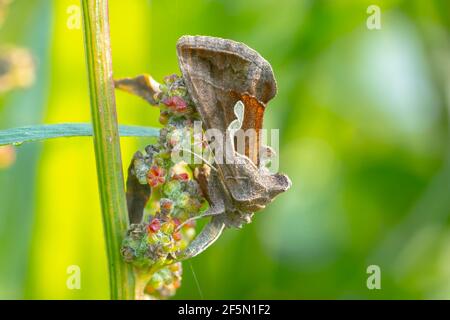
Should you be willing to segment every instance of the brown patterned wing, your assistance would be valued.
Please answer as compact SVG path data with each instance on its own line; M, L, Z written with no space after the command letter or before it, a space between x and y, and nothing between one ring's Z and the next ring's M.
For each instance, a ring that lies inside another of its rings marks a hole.
M244 119L242 124L242 128L243 132L247 132L248 129L255 129L255 140L255 144L245 143L245 151L244 155L250 158L251 161L257 165L259 165L260 137L260 129L262 129L264 113L265 109L265 105L257 99L257 98L246 93L240 95L238 100L242 101L245 107L244 115Z
M229 40L204 36L183 36L177 43L179 64L189 92L203 120L205 129L215 128L224 133L232 121L236 119L234 112L234 105L241 99L246 107L244 119L243 130L252 128L258 131L262 128L263 115L266 103L276 95L277 89L275 78L270 64L255 51L244 44ZM256 153L252 160L257 164L258 158ZM259 151L259 140L255 148Z
M135 174L134 166L135 160L143 157L142 152L136 152L129 166L128 171L128 176L126 184L126 196L128 212L129 220L129 224L137 224L142 222L145 207L149 199L151 194L151 190L148 184L144 185L140 184Z

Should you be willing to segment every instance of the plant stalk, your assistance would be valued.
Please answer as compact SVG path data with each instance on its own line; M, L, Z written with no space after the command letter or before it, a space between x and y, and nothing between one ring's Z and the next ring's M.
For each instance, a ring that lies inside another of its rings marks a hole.
M94 143L104 230L106 241L110 283L110 293L111 299L134 299L134 280L132 267L123 262L120 252L122 239L127 229L127 210L119 138L114 89L112 66L112 59L110 43L108 6L108 0L81 0L82 8L84 40L88 71L93 132L93 139Z

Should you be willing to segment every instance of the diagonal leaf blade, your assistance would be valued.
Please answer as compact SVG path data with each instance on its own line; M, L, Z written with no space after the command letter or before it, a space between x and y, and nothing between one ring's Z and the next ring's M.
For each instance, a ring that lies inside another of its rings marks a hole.
M0 130L0 146L5 145L19 145L23 143L63 137L75 137L92 136L93 132L92 125L87 123L64 123L60 124L36 125ZM119 128L119 135L122 137L157 137L159 133L159 129L155 128L138 126L120 125Z

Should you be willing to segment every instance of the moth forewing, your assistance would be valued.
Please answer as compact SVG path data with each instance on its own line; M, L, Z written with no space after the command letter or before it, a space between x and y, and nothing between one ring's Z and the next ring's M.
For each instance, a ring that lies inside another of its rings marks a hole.
M246 106L246 112L242 129L246 130L251 128L257 130L261 129L264 108L256 108L255 101L259 101L262 106L275 96L277 89L272 69L269 63L256 52L244 44L229 40L217 38L200 36L184 36L178 41L177 46L179 64L187 89L201 116L205 129L215 128L225 132L231 122L235 120L234 106L240 99ZM252 121L246 123L247 119Z
M218 89L223 89L240 93L247 93L255 97L260 101L265 104L275 96L277 91L277 86L271 65L259 53L242 43L226 39L204 36L183 36L178 40L177 45L179 64L184 77L192 78L189 75L197 77L209 74L207 78L214 78L218 80L215 84L221 83L226 85ZM233 108L234 104L232 104L229 108Z

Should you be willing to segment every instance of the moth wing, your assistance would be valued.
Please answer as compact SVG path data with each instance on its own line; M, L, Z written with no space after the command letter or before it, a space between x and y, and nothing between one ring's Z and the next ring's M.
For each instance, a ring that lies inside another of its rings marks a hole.
M177 48L179 64L187 88L203 120L205 129L217 129L225 133L230 123L236 119L233 109L237 101L242 100L245 106L244 120L242 130L255 129L258 134L262 126L265 104L276 95L277 89L275 78L270 64L255 51L244 44L230 40L204 36L184 36L177 42ZM252 160L256 165L258 162L258 152L252 156ZM259 139L254 147L259 151Z
M130 224L137 224L141 222L144 213L144 209L149 199L151 194L151 190L148 184L144 185L140 184L135 174L134 167L135 159L139 159L143 157L142 153L138 151L135 154L128 169L128 176L126 184L126 196L129 221Z
M257 165L259 165L260 157L260 150L261 146L260 137L260 130L263 124L263 118L265 109L265 105L260 102L257 98L246 93L240 96L240 99L243 103L245 107L244 118L242 125L242 129L241 133L246 134L255 135L251 138L255 139L254 143L244 143L245 150L243 154L250 158L251 161ZM254 129L254 131L248 131L248 129ZM247 135L243 137L245 138Z

